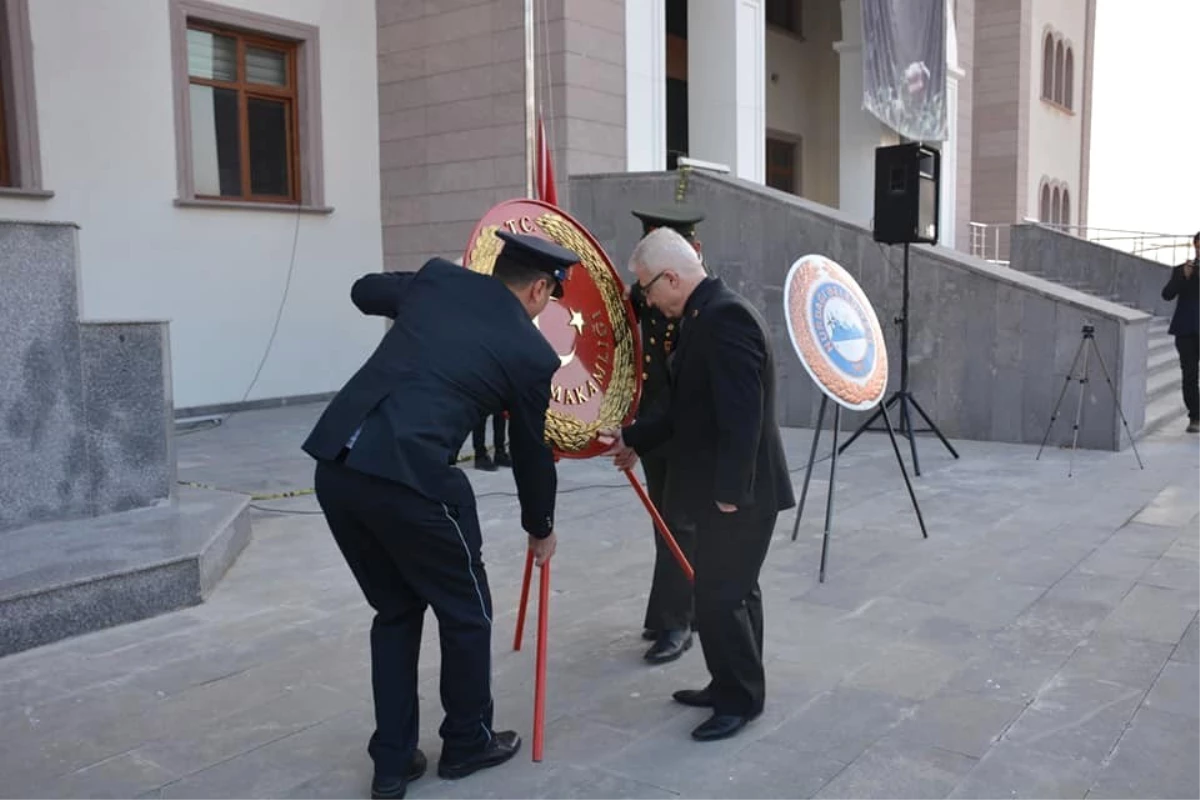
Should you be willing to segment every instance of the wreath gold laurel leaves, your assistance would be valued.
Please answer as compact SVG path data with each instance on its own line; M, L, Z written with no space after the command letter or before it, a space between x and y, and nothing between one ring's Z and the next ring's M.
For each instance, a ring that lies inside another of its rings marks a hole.
M538 225L553 241L579 255L583 266L600 292L605 308L609 329L613 332L614 348L610 380L604 394L597 420L587 424L575 417L550 408L547 413L546 438L558 451L574 453L584 450L601 430L620 427L633 405L637 377L632 327L626 324L622 290L597 249L586 237L561 215L547 212L537 218ZM503 243L495 234L499 226L493 225L482 228L469 257L468 267L477 273L490 274Z
M820 268L800 269L794 276L788 297L790 321L797 334L796 338L804 359L818 380L837 397L850 404L859 405L869 401L877 402L886 387L888 375L885 344L880 330L875 325L870 332L876 348L877 367L864 383L860 384L845 377L829 363L815 339L807 331L807 303L808 289L821 278ZM839 281L840 285L856 297L865 309L870 303L860 291L854 291L849 282ZM826 268L831 277L841 277L831 261L821 260L817 264Z

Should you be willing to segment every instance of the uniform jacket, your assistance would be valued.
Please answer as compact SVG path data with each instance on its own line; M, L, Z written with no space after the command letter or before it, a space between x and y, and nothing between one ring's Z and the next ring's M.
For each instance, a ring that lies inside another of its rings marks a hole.
M625 442L640 454L670 441L665 505L692 513L710 512L716 502L734 504L740 508L774 512L794 506L794 497L775 411L775 365L767 329L756 309L717 278L707 278L692 292L678 326L679 337L670 368L670 393L667 407L637 421L623 432Z
M525 531L542 538L552 531L556 488L556 468L544 434L552 378L560 361L512 292L497 280L435 257L416 272L371 273L355 282L350 297L361 312L395 320L372 355L332 400L302 447L315 459L334 460L355 436L344 463L352 469L402 484L434 500L449 504L474 505L471 484L463 472L447 463L471 431L489 415L510 412L510 446Z
M1197 335L1200 331L1200 261L1194 262L1193 271L1190 280L1184 277L1182 264L1173 269L1169 280L1162 290L1162 298L1168 301L1177 299L1176 306L1169 328L1169 334L1177 336Z

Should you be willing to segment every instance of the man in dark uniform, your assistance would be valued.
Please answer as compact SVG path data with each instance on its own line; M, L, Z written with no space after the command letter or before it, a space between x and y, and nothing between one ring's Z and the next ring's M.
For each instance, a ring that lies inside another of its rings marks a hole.
M492 605L481 555L481 536L472 488L465 474L447 461L469 433L486 416L510 411L513 466L525 530L539 566L553 555L556 470L544 433L552 377L560 365L556 353L532 322L554 296L560 296L567 268L579 260L576 254L543 240L500 232L504 244L490 277L435 257L414 273L396 272L366 275L354 284L350 298L362 312L395 320L375 352L332 400L302 448L316 459L315 492L335 539L375 615L370 637L376 728L368 749L375 765L373 797L403 797L408 783L423 774L427 760L418 748L417 669L424 613L430 605L438 617L441 647L442 752L437 773L444 778L459 778L510 759L521 746L516 732L493 730L490 662Z
M659 535L651 531L656 545L655 565L642 636L655 642L644 655L645 660L656 665L678 659L692 644L693 600L691 583ZM677 338L676 321L669 319L660 311L647 303L639 284L635 283L630 289L630 298L640 330L643 356L643 380L639 417L666 407L668 394L668 362ZM684 516L671 514L664 504L667 464L665 448L644 454L642 461L649 497L664 518L685 555L690 559L695 527ZM643 236L660 227L669 227L684 236L699 253L701 248L695 237L695 225L704 219L704 213L687 205L678 204L633 212L643 225Z
M618 438L614 448L616 465L631 468L638 456L669 442L666 504L694 521L696 528L694 551L696 621L711 682L703 689L677 691L673 698L686 705L713 708L713 715L691 733L694 739L705 741L730 737L762 712L765 700L762 600L758 580L779 512L795 504L775 410L775 369L771 342L764 320L749 302L706 273L691 245L672 230L654 230L638 244L630 261L646 302L679 321L680 334L670 370L671 390L667 408L608 435Z
M1175 337L1182 377L1182 393L1189 420L1186 429L1187 433L1200 433L1200 355L1200 231L1193 236L1194 258L1173 268L1169 281L1162 290L1163 300L1176 300L1176 306L1168 332Z

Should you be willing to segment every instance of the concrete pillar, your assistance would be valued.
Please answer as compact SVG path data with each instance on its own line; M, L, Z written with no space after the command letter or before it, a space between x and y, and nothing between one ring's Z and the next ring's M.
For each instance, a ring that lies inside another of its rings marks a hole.
M759 183L765 181L765 11L762 0L688 0L688 129L690 157L727 165L735 176Z
M839 209L863 225L869 225L874 215L874 164L876 147L898 143L899 138L866 110L863 104L864 80L862 62L862 20L860 0L841 0L842 16L842 40L832 45L840 57L839 74Z
M666 169L666 57L665 2L628 0L625 4L626 110L627 171L662 171Z
M941 188L939 230L939 244L951 249L955 248L957 223L958 149L959 81L966 75L959 65L956 26L953 10L953 0L945 0L946 35L946 60L947 80L946 93L947 139L939 145L941 152Z

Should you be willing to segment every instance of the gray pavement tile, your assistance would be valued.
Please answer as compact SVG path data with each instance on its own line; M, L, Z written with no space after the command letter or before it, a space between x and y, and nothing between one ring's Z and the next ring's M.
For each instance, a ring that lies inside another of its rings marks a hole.
M977 763L977 759L936 747L910 742L897 732L876 742L819 791L816 796L822 798L907 798L911 797L932 798L945 797Z
M1155 563L1156 558L1129 554L1119 549L1099 549L1076 566L1075 570L1085 574L1106 576L1136 580Z
M1142 707L1136 714L1113 751L1106 760L1088 793L1088 798L1195 798L1200 796L1200 767L1196 755L1200 748L1200 735L1194 720L1188 717Z
M1171 644L1178 643L1195 614L1196 609L1184 591L1137 584L1126 596L1107 619L1099 627L1098 632Z
M1135 515L1132 521L1140 524L1173 527L1187 524L1196 514L1197 496L1194 481L1187 485L1176 484L1163 488L1148 505Z
M1167 662L1145 698L1143 708L1178 714L1200 721L1200 674L1195 665L1171 660Z
M1142 699L1144 692L1140 689L1088 678L1071 678L1060 675L1045 686L1005 733L1004 740L1044 752L1059 754L1097 764L1107 755L1122 733Z
M921 743L975 758L981 757L1001 736L1026 707L1025 701L978 693L958 691L941 691L922 703L911 716L900 723L892 733L896 738Z
M947 796L952 798L1084 798L1098 768L1096 764L1043 750L1009 742L1002 742L991 749L959 784Z
M963 667L967 660L963 657L919 645L903 644L882 650L875 659L845 678L846 685L919 700L932 695Z
M1045 591L1044 587L1015 583L990 578L975 583L961 594L946 602L946 615L989 629L999 629L1011 623Z
M850 763L872 743L914 712L916 702L885 693L848 686L840 686L820 695L786 722L761 738L762 742L797 751L821 754L843 763Z
M994 699L1028 702L1036 695L1037 691L1053 677L1067 658L1065 654L1029 652L1016 652L1009 646L991 642L949 679L944 688L948 692L960 691L978 693Z
M1185 590L1195 593L1200 590L1200 571L1194 561L1187 559L1168 557L1164 556L1156 561L1139 579L1139 584L1158 587Z
M1171 547L1183 532L1178 527L1172 528L1130 522L1117 530L1104 545L1111 550L1134 556L1159 558Z
M1073 679L1086 678L1117 683L1134 688L1148 689L1155 680L1173 649L1171 645L1106 634L1092 633L1071 655L1061 669L1061 676Z
M721 761L713 760L701 765L682 778L676 788L683 797L712 798L742 798L746 800L769 800L786 797L805 798L814 796L824 785L845 768L846 764L819 754L804 752L760 741L738 753L737 758Z
M1075 569L1047 590L1044 597L1049 599L1103 603L1111 608L1116 606L1135 584L1136 579L1085 573Z
M1198 631L1197 618L1194 616L1184 635L1171 656L1172 660L1195 664L1200 663L1200 637Z
M88 767L54 779L44 784L44 793L31 794L30 797L52 797L125 798L137 796L156 789L170 781L174 776L172 772L142 754L132 752L115 756Z

